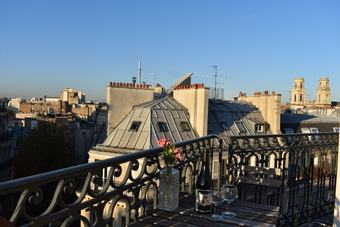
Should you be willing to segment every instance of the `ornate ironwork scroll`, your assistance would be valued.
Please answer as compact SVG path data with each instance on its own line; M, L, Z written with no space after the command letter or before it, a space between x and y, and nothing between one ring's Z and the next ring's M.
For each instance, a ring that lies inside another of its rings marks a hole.
M279 206L281 215L278 225L296 225L307 222L317 217L321 217L332 212L334 205L336 164L338 151L338 143L339 139L337 133L321 133L319 134L302 134L247 136L231 137L229 141L228 158L228 166L225 173L230 176L237 182L240 189L240 198L247 201L272 205Z
M222 138L213 135L175 144L183 150L184 160L175 164L180 172L180 192L192 194L197 176L200 169L202 152L207 149L212 155L217 153L219 165L219 184L231 179L236 182L239 188L239 198L244 201L273 205L280 207L280 218L277 225L296 225L307 222L311 219L328 214L334 208L335 186L335 178L338 148L338 134L334 133L312 134L271 135L241 136ZM160 172L164 165L161 155L161 149L153 149L132 153L101 161L58 170L30 177L0 183L0 204L3 215L8 214L7 218L16 225L35 226L71 226L75 224L85 226L125 225L143 215L149 209L154 208L157 204L157 197Z
M150 208L154 208L157 203L158 181L160 171L164 165L161 154L161 149L157 148L133 153L105 160L59 170L21 179L0 183L0 202L2 202L2 210L10 211L10 221L19 225L36 226L34 225L69 226L80 223L84 226L110 226L115 222L126 222L121 224L126 224L142 215ZM201 159L201 155L204 149L212 149L212 142L214 135L176 144L176 147L180 147L183 151L184 160L175 164L180 172L180 183L182 192L191 194Z

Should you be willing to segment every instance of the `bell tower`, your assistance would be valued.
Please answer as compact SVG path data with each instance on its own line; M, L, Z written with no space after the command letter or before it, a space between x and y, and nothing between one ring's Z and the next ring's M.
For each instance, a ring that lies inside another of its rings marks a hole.
M331 90L329 84L329 78L325 77L321 77L319 80L318 88L317 89L316 106L319 107L326 108L331 106Z
M293 88L291 92L291 107L294 109L302 109L304 108L305 100L306 93L304 83L304 78L295 78L294 80L294 84Z

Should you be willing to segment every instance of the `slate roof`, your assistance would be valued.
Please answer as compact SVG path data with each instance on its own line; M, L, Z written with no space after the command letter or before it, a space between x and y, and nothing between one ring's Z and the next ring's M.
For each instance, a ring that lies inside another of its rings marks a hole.
M192 127L190 123L189 114L186 108L169 95L162 98L134 106L130 113L125 117L102 144L97 145L91 150L96 151L111 152L124 154L136 150L149 149L154 147L158 147L158 139L163 138L167 138L170 142L175 143L196 138L198 135ZM244 102L240 102L210 99L208 113L208 134L217 134L225 137L225 143L229 136L242 135L252 135L256 134L255 129L255 124L262 124L265 130L267 125L260 111L254 106ZM168 130L164 132L160 130L159 122L166 123ZM130 130L134 122L139 122L138 130ZM183 128L183 122L187 127L185 131Z
M97 147L99 149L105 147L109 147L115 151L119 150L123 153L126 150L136 150L149 149L158 146L157 140L161 138L166 138L172 142L175 143L196 138L197 134L190 124L189 115L186 109L173 98L168 96L135 106L131 111L120 123L107 138L103 144ZM157 122L162 122L166 124L168 130L162 132ZM131 130L132 122L139 122L139 126L138 130ZM184 124L189 127L184 130L182 124Z
M224 136L250 135L256 134L255 129L255 125L258 124L267 125L260 111L254 106L244 102L229 101L225 100L220 100L210 99L209 102L208 128L208 134L218 134Z
M295 114L283 113L285 114L281 114L281 131L286 134L286 129L292 129L296 133L300 133L302 132L301 128L318 128L319 133L320 132L333 132L333 128L339 127L340 121L340 119L338 118L333 117L329 116L322 116L306 114Z
M340 119L334 117L328 116L323 116L304 114L281 114L281 123L285 124L302 123L335 123L339 124L340 123Z

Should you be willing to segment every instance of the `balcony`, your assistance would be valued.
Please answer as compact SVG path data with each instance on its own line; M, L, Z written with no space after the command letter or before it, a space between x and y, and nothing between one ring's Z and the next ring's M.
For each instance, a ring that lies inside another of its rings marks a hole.
M288 226L310 223L314 220L332 214L334 209L338 145L339 138L337 133L321 133L314 134L266 135L228 137L224 138L212 135L176 144L184 153L184 160L175 164L180 172L180 190L182 195L189 195L193 193L196 178L201 166L201 158L203 151L208 151L212 158L212 166L214 183L218 186L229 180L235 181L239 190L239 200L247 203L260 204L278 208L277 226ZM133 153L105 160L58 170L16 180L0 183L0 199L2 216L19 226L47 226L118 226L127 225L157 207L157 196L160 171L164 165L161 155L162 150L157 148Z

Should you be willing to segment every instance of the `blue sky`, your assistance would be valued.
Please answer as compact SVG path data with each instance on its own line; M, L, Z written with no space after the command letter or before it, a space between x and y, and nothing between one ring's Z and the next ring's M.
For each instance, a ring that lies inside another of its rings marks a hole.
M95 1L81 0L0 0L0 96L55 96L65 87L72 87L85 91L90 99L105 100L105 88L109 81L129 81L137 72L138 61L142 60L143 70L143 79L150 84L155 79L161 84L168 87L182 74L190 71L194 73L194 82L203 82L208 86L213 86L212 65L219 65L219 86L224 88L226 98L230 98L243 91L249 94L256 91L275 90L283 94L286 100L292 85L293 77L304 76L310 100L314 99L318 78L322 76L330 77L334 100L340 100L340 41L340 0L334 0L236 0L212 0L208 1L186 0Z

